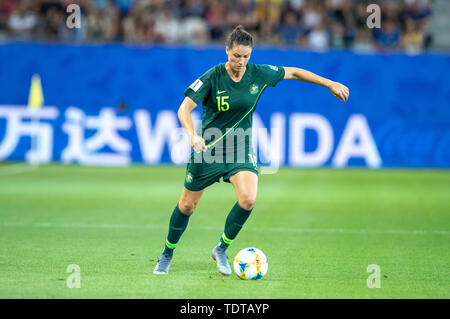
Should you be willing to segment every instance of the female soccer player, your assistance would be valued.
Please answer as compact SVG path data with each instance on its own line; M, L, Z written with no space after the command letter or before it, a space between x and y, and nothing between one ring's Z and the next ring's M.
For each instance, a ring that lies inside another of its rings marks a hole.
M187 167L183 191L170 219L169 230L164 249L153 272L155 274L168 274L174 250L188 223L189 217L194 211L206 187L222 179L232 184L235 190L237 201L227 216L223 233L218 243L212 250L211 258L217 262L218 271L224 275L230 275L232 271L228 262L226 250L236 237L249 216L255 204L257 192L258 171L256 165L256 159L251 146L252 115L259 99L266 86L274 86L283 79L292 79L317 84L328 88L334 96L345 102L349 95L348 87L324 78L305 70L294 67L284 67L249 63L253 45L253 37L239 25L229 34L226 45L227 62L214 66L187 88L184 92L186 96L177 113L182 125L189 137L193 151ZM203 117L200 136L195 132L190 112L201 102L203 103Z

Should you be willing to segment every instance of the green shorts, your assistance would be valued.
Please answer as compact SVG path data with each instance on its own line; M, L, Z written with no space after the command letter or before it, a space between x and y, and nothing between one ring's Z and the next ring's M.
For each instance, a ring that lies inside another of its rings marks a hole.
M240 162L228 163L225 160L221 163L216 162L208 163L204 161L198 162L194 162L194 154L191 152L191 157L186 169L186 174L183 186L192 191L199 191L211 185L216 182L220 182L221 177L224 182L229 182L230 177L240 171L250 171L258 174L256 158L253 154L248 156L245 161Z

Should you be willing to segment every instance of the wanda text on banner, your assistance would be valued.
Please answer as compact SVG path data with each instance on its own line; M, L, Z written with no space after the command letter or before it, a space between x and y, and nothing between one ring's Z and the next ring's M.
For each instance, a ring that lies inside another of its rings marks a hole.
M176 113L170 110L163 110L153 115L147 110L137 109L129 115L119 114L112 108L103 107L97 115L87 115L78 107L69 107L63 113L56 107L45 106L32 114L26 106L0 105L0 118L4 122L3 136L0 146L0 160L24 160L37 159L42 163L54 162L77 163L84 165L115 165L122 166L134 163L156 164L163 163L186 164L191 151L189 141L178 121ZM294 113L287 115L280 113L273 113L270 117L270 127L265 126L259 115L255 113L253 117L254 125L252 134L254 150L263 165L288 165L300 167L318 167L330 162L333 167L345 167L352 158L362 159L367 167L380 167L382 162L366 118L360 114L355 114L349 117L342 135L336 136L331 124L327 119L319 114L309 113ZM317 136L317 143L313 150L306 151L305 144L306 131L312 131ZM38 138L37 148L33 150L29 148L32 135ZM194 112L193 117L197 127L200 123L199 114ZM38 124L30 121L33 116L38 116L40 120Z

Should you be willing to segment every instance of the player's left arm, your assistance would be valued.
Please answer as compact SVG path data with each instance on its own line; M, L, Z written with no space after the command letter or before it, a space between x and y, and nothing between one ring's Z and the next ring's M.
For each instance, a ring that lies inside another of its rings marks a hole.
M343 101L347 101L349 96L349 89L344 85L340 83L336 82L330 80L317 75L309 71L302 69L294 67L284 67L285 72L284 79L291 79L306 82L317 84L323 86L327 88L331 91L333 95Z

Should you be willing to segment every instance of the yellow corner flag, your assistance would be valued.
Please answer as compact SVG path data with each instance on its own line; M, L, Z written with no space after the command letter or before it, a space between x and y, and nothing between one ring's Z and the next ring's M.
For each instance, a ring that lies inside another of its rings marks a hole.
M44 101L40 76L38 74L34 74L32 77L31 87L30 89L28 103L28 107L31 109L38 109L43 105Z

